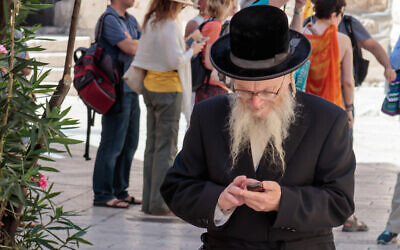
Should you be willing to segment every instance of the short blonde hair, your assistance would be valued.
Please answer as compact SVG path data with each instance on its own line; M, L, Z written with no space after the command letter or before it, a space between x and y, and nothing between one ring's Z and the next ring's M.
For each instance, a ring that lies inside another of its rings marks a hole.
M229 10L230 5L231 5L233 0L208 0L206 11L205 10L207 16L220 19L224 18L224 16Z

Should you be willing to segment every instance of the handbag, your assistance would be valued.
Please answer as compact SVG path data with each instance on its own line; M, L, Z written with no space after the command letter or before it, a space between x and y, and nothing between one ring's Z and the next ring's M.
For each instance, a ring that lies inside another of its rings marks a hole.
M133 91L138 94L142 94L144 86L144 79L146 74L146 70L134 66L130 66L130 67L124 75L123 78L127 84L132 90Z
M399 75L398 73L396 78L393 82L389 83L389 89L388 93L387 93L382 105L381 111L386 114L392 116L399 114L400 114L399 102L400 100L400 73Z

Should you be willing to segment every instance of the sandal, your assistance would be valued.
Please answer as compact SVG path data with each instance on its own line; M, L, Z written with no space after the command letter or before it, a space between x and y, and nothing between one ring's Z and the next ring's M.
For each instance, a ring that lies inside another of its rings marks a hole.
M122 201L118 199L115 198L111 200L106 202L93 202L93 206L101 207L116 208L122 208L124 209L129 208L129 203ZM123 204L127 204L128 205L123 205Z
M129 196L127 197L122 201L129 203L127 204L138 205L142 204L142 201L138 199L136 199L132 196Z
M368 226L363 222L359 222L357 218L354 215L352 220L351 218L350 218L346 220L344 224L343 225L342 231L345 232L365 232L369 230Z

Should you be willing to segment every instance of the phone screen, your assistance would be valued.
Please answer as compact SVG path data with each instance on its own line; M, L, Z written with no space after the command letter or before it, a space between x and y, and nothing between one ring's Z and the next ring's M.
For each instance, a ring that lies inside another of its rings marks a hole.
M209 37L203 37L199 39L196 41L199 43L207 42L205 41L209 40Z

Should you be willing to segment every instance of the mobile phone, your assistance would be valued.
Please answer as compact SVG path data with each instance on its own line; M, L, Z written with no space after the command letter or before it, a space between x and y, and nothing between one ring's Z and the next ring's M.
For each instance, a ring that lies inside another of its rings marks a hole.
M209 37L203 37L199 38L196 42L198 43L202 43L207 41L208 39L209 41Z
M247 187L247 190L255 192L263 192L266 190L263 187L262 182L257 182L249 184L245 187Z

